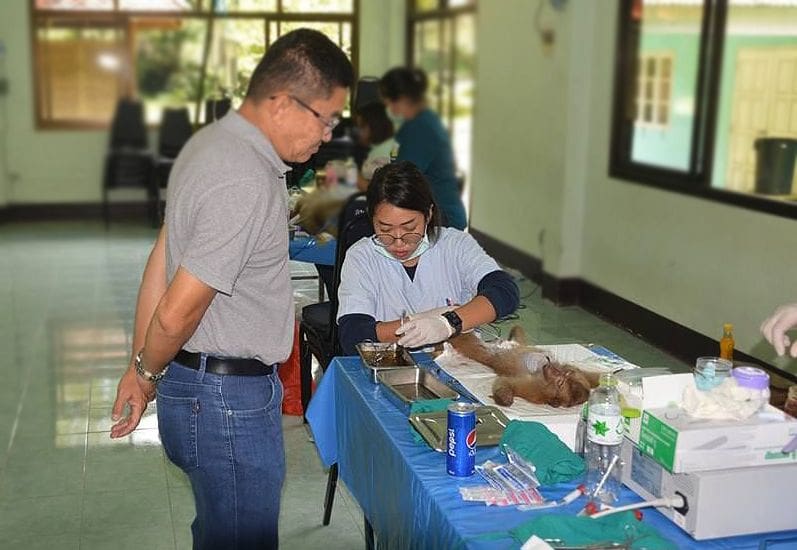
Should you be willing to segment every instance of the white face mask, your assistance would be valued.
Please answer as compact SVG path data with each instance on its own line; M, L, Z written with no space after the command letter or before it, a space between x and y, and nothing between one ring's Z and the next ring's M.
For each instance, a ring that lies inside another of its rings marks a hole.
M430 249L430 242L427 234L424 231L424 237L418 244L414 252L405 259L401 260L389 252L388 249L376 243L372 240L371 243L381 255L389 259L403 263L405 263L418 257Z
M405 120L405 119L402 115L398 115L394 114L388 109L386 114L393 124L395 130L398 130Z

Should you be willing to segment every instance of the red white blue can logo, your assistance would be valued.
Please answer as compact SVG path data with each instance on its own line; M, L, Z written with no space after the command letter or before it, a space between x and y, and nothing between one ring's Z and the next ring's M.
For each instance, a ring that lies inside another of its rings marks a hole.
M469 403L454 402L449 405L447 415L447 430L446 463L448 474L458 477L467 477L475 474L476 420L476 405Z

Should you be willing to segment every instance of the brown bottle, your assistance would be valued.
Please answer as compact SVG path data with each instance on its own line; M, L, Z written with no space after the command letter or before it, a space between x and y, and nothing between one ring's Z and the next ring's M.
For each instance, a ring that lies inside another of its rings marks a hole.
M723 324L723 335L720 341L720 357L725 359L732 360L733 358L734 343L733 332L733 325L729 323Z

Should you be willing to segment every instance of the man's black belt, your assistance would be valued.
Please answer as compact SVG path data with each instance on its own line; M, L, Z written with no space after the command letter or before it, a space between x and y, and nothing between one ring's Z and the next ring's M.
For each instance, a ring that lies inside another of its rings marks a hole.
M260 376L269 375L274 372L274 365L267 365L256 359L232 358L223 358L207 356L205 370L210 373L221 375L254 376ZM180 350L175 357L174 361L186 367L196 370L200 369L201 354L184 350Z

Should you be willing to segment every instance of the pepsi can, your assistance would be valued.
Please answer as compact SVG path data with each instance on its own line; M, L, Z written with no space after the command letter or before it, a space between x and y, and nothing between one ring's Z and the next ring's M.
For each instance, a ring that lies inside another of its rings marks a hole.
M475 471L476 422L476 405L471 403L453 402L447 408L447 427L446 464L448 474L458 477L465 477L473 475Z

